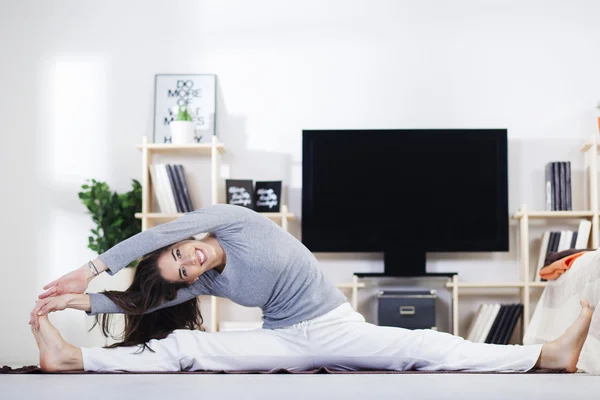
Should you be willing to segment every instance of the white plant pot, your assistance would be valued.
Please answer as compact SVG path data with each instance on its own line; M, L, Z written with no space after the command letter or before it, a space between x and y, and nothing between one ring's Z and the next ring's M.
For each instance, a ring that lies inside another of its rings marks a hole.
M189 144L195 142L194 138L195 134L195 124L191 121L173 121L169 124L171 132L171 142L174 144Z

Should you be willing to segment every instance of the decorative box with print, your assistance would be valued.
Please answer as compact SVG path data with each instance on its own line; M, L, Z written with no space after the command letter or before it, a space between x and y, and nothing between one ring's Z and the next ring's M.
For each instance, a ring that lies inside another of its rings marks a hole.
M243 206L254 210L253 193L254 193L253 186L253 180L240 180L226 179L226 194L227 204Z
M411 288L407 289L388 291L380 291L378 295L378 325L398 327L409 329L437 329L436 322L436 306L437 295L435 290Z
M282 181L257 181L255 184L255 210L259 212L280 212L280 203L282 188Z

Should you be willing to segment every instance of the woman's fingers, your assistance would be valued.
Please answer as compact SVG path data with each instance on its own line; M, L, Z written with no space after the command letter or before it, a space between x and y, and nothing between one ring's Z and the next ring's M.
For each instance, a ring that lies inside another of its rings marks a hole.
M34 311L33 310L30 314L30 318L29 323L31 326L35 328L36 326L37 321L37 317L34 313Z
M53 311L65 310L68 302L68 297L62 296L54 296L45 299L37 300L36 305L32 311L30 315L30 324L37 329L39 329L39 317L47 314Z
M50 289L43 293L38 296L39 299L43 299L57 294L58 292L58 285L55 286L50 288Z
M57 284L58 282L61 278L58 279L50 283L43 287L43 290L46 290L51 287Z
M37 302L36 300L36 305L32 311L31 314L33 315L37 315L37 314L43 305L45 305L45 304L47 300L38 300Z
M53 298L48 298L50 299L41 300L36 307L32 313L33 315L34 325L38 330L39 328L39 317L46 314L51 311L52 311L53 307L52 305L53 301Z
M41 307L37 313L37 315L38 317L43 315L50 311L51 307L50 305L50 301L43 306Z
M38 313L39 313L41 308L46 304L47 304L48 300L38 300L37 302L36 300L36 305L32 311L30 315L30 324L36 328L37 330L39 327Z

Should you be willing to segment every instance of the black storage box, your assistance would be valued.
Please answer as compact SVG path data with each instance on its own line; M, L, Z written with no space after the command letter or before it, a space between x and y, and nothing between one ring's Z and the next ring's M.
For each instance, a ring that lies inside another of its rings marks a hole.
M404 290L380 291L378 295L378 325L398 327L409 329L432 329L437 330L436 321L436 307L435 307L437 296L435 290L425 289L406 289Z

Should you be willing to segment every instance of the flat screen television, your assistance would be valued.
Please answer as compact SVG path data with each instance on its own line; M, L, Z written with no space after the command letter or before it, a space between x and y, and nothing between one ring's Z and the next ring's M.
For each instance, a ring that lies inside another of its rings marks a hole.
M508 251L508 190L507 131L502 129L399 129L395 130L303 130L302 226L302 242L313 252L384 252L384 276L426 276L425 260L427 252L461 252Z

